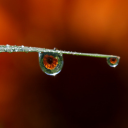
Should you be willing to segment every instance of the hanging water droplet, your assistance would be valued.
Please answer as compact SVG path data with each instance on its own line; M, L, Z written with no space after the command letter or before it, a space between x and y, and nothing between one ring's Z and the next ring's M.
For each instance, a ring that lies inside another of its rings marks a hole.
M107 60L108 65L111 67L116 67L118 65L119 61L120 58L118 57L108 57Z
M51 52L44 52L42 53L40 52L38 53L39 57L39 63L42 70L42 71L48 75L50 75L54 76L58 74L62 70L63 64L63 58L62 54L55 53Z

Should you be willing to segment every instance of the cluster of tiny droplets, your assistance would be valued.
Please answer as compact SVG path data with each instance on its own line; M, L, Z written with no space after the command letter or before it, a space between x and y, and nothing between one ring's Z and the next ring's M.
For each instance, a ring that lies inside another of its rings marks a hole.
M24 52L24 48L23 50L24 46L15 46L17 45L11 46L7 44L8 45L1 45L0 48L0 52L10 52L8 53L17 52Z

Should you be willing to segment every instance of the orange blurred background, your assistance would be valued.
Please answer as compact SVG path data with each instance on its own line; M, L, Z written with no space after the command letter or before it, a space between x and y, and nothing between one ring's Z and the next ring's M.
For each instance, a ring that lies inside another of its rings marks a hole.
M127 47L128 37L128 0L98 0L96 1L92 0L88 1L82 0L20 0L0 0L0 45L21 45L38 47L53 48L55 47L62 50L66 50L82 52L108 54L117 55L121 57L119 65L115 68L110 68L107 64L105 59L86 57L78 56L64 55L64 66L60 74L54 77L48 76L42 72L39 66L38 57L37 53L1 53L0 60L0 121L3 128L73 128L128 128L128 81L127 79L128 69L127 65L128 61L127 57L128 53Z

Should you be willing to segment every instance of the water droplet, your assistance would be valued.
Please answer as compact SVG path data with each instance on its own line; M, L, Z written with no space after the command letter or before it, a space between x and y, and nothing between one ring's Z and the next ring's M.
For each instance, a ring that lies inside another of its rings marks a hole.
M58 51L58 49L54 47L55 52L57 49Z
M108 57L107 60L108 65L111 67L116 67L118 65L119 61L120 58L118 57Z
M6 47L9 47L11 45L7 44Z
M42 70L42 71L48 75L54 76L58 74L62 70L63 64L63 58L62 54L55 53L51 52L44 52L42 53L40 52L38 53L39 57L39 63Z
M18 52L18 48L15 48L15 52Z
M32 50L32 47L29 47L29 52L33 51Z

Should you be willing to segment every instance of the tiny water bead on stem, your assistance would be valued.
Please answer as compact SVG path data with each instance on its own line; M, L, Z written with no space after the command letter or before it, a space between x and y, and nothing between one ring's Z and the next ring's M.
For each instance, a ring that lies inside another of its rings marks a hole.
M63 64L64 63L63 60L63 54L74 55L82 56L86 56L102 58L106 58L107 60L108 65L111 67L116 67L118 65L120 57L118 56L113 55L109 55L93 53L84 53L68 51L64 51L56 49L57 48L52 49L48 49L35 47L28 47L21 45L23 46L15 46L17 45L11 46L7 44L8 45L0 45L0 52L6 52L10 53L15 52L27 52L25 53L32 52L38 52L39 59L39 63L42 70L42 71L48 75L50 75L54 76L58 74L62 70Z

